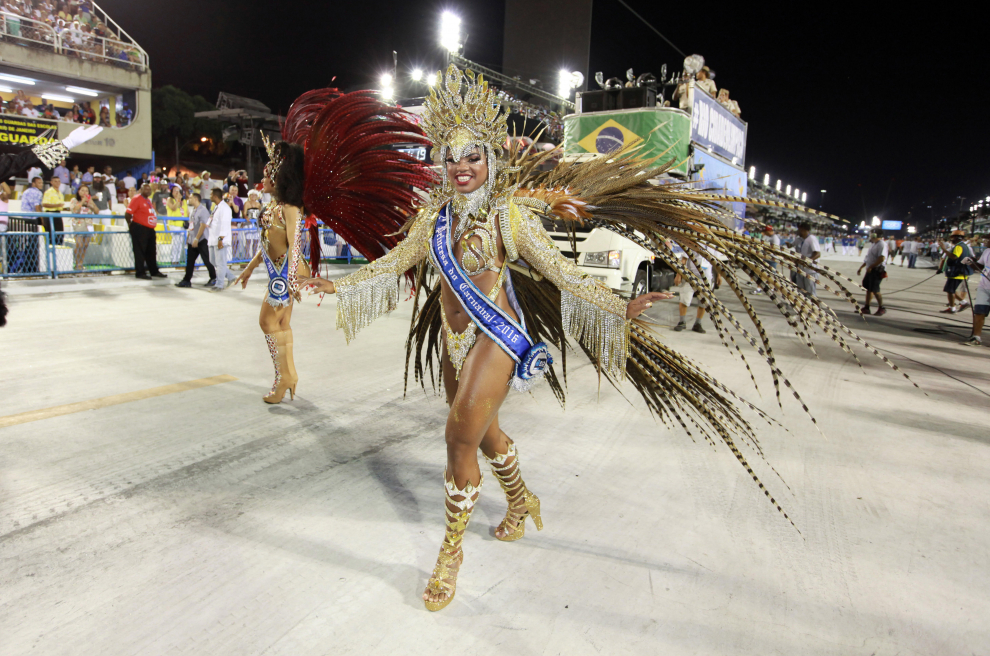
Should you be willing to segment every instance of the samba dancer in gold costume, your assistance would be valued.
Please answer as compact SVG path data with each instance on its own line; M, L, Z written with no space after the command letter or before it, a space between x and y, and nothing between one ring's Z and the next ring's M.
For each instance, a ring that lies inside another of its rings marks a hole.
M444 478L446 529L437 562L423 595L428 610L440 610L452 600L463 555L462 540L483 484L476 454L479 446L508 500L508 512L495 531L501 541L523 538L527 516L541 530L540 502L523 481L516 444L499 428L498 413L511 387L523 392L544 375L561 403L565 396L543 338L566 356L567 336L573 337L601 374L614 383L628 379L658 417L701 432L707 440L721 439L777 509L783 511L751 468L734 440L738 434L762 456L754 430L731 401L736 400L768 420L767 416L664 344L637 316L654 301L671 295L645 294L627 303L562 255L544 229L542 218L607 228L637 242L681 274L710 308L717 332L728 346L728 326L739 332L769 363L780 398L778 382L790 386L775 364L769 339L739 282L741 274L759 282L809 346L810 325L817 325L849 353L848 340L866 344L840 323L822 300L804 297L795 286L765 263L776 259L788 266L810 266L799 257L737 234L724 226L725 211L711 201L748 199L702 194L678 185L655 186L648 181L670 166L638 158L631 148L587 163L562 163L548 173L538 169L553 153L538 156L512 149L506 154L507 127L496 92L472 73L452 66L438 76L426 104L422 126L433 145L434 161L442 166L443 180L403 229L407 237L386 254L351 275L332 281L312 277L301 282L311 293L337 293L337 324L349 342L369 322L397 308L401 276L416 266L417 298L407 352L419 380L434 379L432 360L442 350L440 374L450 408L446 426L447 464ZM697 258L706 254L759 331L749 334L707 285L671 249L676 242L700 270ZM837 276L821 265L809 264L837 287L830 290L856 304ZM431 286L427 270L438 273L439 283Z

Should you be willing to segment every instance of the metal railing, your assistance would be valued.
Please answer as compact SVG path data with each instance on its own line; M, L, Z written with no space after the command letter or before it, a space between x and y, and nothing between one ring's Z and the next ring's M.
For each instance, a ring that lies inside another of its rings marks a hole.
M94 34L68 28L58 31L46 22L17 15L5 10L0 10L0 39L32 47L49 49L57 53L88 60L97 61L142 71L148 68L148 54L133 41L129 43L115 38L98 36Z
M131 238L123 215L48 213L26 213L0 213L0 217L9 217L8 230L0 233L0 278L55 278L66 275L134 270L134 256ZM156 258L159 268L184 268L186 264L188 230L174 225L184 222L180 217L161 217L160 230L156 230ZM260 247L261 231L257 226L240 221L232 231L232 255L229 264L250 262ZM328 261L344 261L348 264L363 257L330 229L322 228L320 232L321 259ZM93 225L84 230L71 228L72 219L92 220ZM303 240L302 254L307 260L310 255L310 242L307 232ZM39 231L39 226L56 226L60 219L65 230ZM204 266L199 260L196 267Z

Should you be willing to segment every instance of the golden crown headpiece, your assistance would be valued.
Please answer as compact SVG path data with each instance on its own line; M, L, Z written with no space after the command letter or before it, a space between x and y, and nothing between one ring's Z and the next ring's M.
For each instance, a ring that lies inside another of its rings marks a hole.
M279 155L276 141L270 139L263 131L261 137L269 158L268 168L270 173L269 177L272 182L276 180L278 172L284 158Z
M434 161L440 164L446 149L457 159L464 157L469 149L477 145L488 146L489 154L496 156L501 153L508 136L505 113L501 111L501 104L496 90L488 86L482 75L477 75L469 69L462 71L451 63L446 72L438 71L425 105L422 127L434 145Z

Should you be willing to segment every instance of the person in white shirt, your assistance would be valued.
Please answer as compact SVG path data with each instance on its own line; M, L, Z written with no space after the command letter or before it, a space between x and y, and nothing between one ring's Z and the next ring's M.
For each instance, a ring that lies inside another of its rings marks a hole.
M126 176L122 180L124 184L126 190L135 189L137 181L136 180L131 173L128 172Z
M227 266L232 253L232 212L229 204L223 202L223 191L217 188L212 190L212 200L214 204L214 209L208 224L210 258L216 268L216 285L212 291L223 291L229 282L237 277Z
M888 260L892 265L895 254L897 253L897 244L895 238L891 238L886 241L887 253Z
M677 272L674 281L674 291L678 291L679 299L679 320L673 330L682 331L686 329L686 316L694 298L695 291L693 286ZM681 266L686 268L701 280L710 287L712 283L712 266L705 258L697 257L702 268L700 272L695 264L680 247L675 246L673 251L679 255ZM705 309L704 301L700 299L692 331L704 334L706 332L702 325Z
M29 183L36 178L43 177L42 171L41 167L36 166L29 169L26 177Z
M815 264L821 255L821 249L816 236L810 233L810 223L802 222L798 230L798 238L794 245L795 251ZM791 279L803 292L812 297L816 297L816 286L818 275L813 266L803 267L801 271L791 271Z
M770 246L776 247L780 247L781 242L779 236L775 234L773 226L768 225L764 227L763 242ZM776 272L778 263L772 258L767 260L767 265ZM757 286L755 290L751 293L755 295L763 294L764 292L758 285L756 282Z

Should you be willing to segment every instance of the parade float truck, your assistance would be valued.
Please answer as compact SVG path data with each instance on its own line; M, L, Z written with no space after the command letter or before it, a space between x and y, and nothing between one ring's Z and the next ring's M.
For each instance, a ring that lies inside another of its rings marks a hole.
M747 176L745 170L746 125L705 92L693 88L693 82L689 90L691 112L671 107L658 107L653 94L639 88L579 93L576 113L564 117L564 158L570 160L603 157L627 145L642 144L638 155L644 157L660 156L660 161L673 163L666 173L649 182L660 185L672 182L695 181L693 187L738 196L747 196ZM582 270L614 289L637 296L648 291L661 291L673 287L674 271L636 243L609 230L587 226L576 226L573 240L559 222L546 222L546 228L564 255L574 260ZM729 208L737 217L732 229L741 229L746 205L738 203Z

